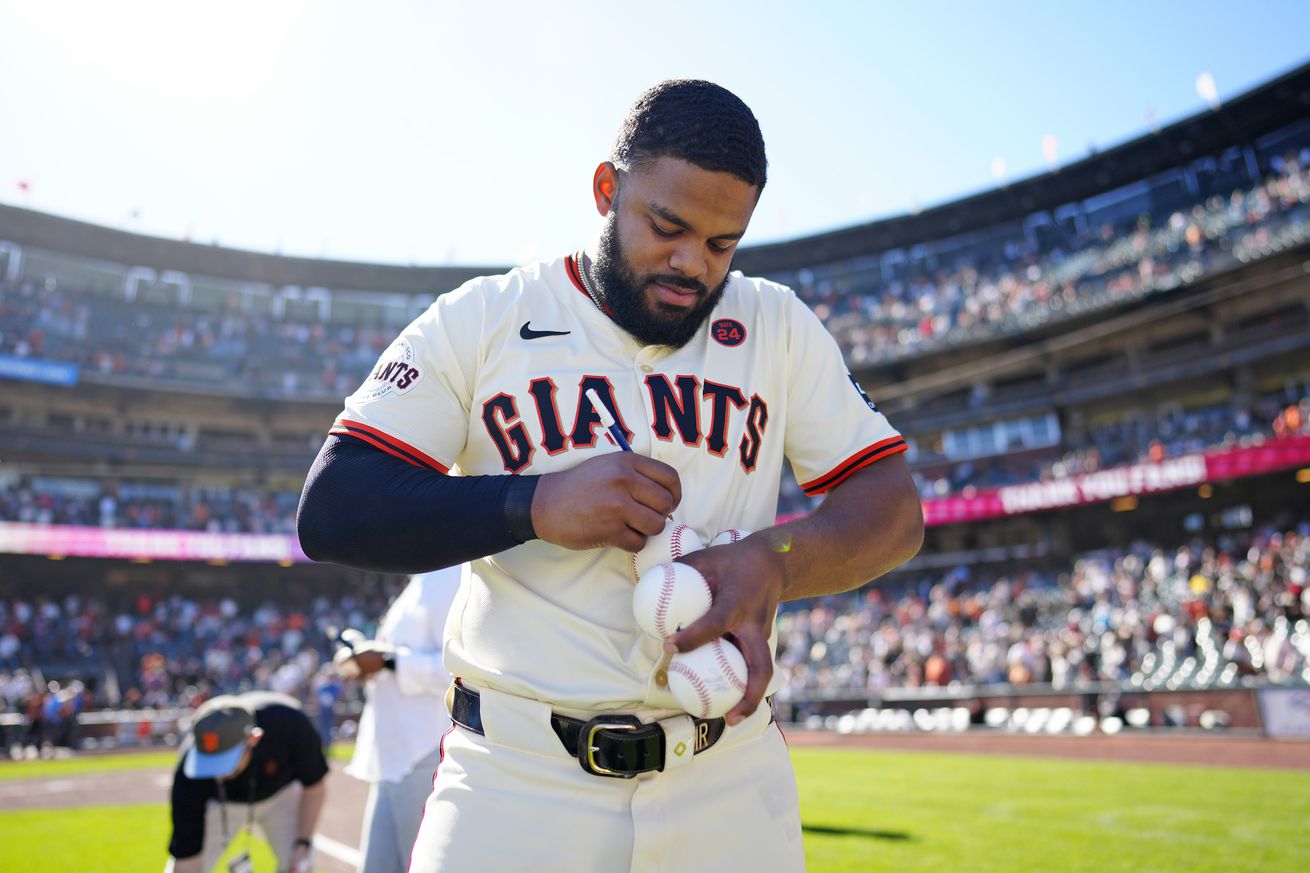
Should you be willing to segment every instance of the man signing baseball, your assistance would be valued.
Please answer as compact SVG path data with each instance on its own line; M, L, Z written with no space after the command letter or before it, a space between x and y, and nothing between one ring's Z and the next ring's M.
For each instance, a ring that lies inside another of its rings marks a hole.
M796 788L785 743L764 699L775 687L772 629L778 602L850 590L905 562L919 549L923 528L917 493L901 454L906 444L847 371L838 347L815 316L788 288L729 270L766 182L765 148L755 115L737 96L708 81L665 81L642 93L623 121L611 155L594 170L591 193L603 221L597 238L583 250L497 276L475 279L441 297L397 337L336 420L306 483L299 514L300 539L309 557L381 571L412 573L469 561L447 628L446 665L456 680L448 699L453 719L412 856L412 871L519 871L549 866L577 871L754 869L780 871L804 869ZM706 578L713 595L710 611L663 642L640 631L632 615L632 555L668 523L685 523L707 541L732 528L756 534L684 556ZM742 651L748 672L744 697L721 718L692 718L662 683L665 648L688 651L725 636ZM810 517L774 526L784 458L807 493L825 498ZM587 390L607 408L633 451L616 451Z

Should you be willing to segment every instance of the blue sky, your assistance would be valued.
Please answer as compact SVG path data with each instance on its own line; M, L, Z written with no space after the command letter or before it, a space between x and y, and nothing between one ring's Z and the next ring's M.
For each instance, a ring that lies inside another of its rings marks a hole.
M1063 3L683 2L657 4L490 2L245 2L0 0L0 201L161 236L288 254L398 263L500 265L556 255L589 241L599 222L589 195L590 179L630 101L650 83L669 77L708 77L734 90L756 110L768 144L771 175L745 244L779 240L905 212L994 186L999 157L1010 180L1047 170L1041 140L1053 136L1058 164L1111 145L1207 108L1195 87L1198 74L1211 73L1222 100L1310 59L1310 2Z

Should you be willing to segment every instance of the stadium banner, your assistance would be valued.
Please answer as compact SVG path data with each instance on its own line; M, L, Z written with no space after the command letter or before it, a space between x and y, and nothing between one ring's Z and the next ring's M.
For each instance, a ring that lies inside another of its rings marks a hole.
M0 355L0 377L20 381L34 382L69 387L75 386L79 379L79 367L75 364L71 363L4 355Z
M992 489L965 489L958 494L923 500L925 523L930 526L959 523L1109 501L1117 498L1163 492L1210 482L1257 475L1303 465L1310 465L1310 434L1267 440L1258 445L1235 447L1185 455L1160 461L1117 467L1091 473Z
M1310 738L1310 688L1263 688L1256 691L1263 728L1266 735L1273 738L1288 738L1305 739Z
M44 525L0 521L0 553L77 557L191 561L295 563L308 561L293 534L253 534L107 528L65 525Z

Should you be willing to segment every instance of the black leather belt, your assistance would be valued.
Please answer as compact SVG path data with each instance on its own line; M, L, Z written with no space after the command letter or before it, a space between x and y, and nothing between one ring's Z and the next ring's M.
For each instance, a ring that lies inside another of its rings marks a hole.
M657 723L643 723L634 715L600 715L585 721L552 712L551 725L566 750L578 760L583 770L591 774L619 778L632 778L641 773L664 770L665 734ZM452 720L462 727L480 735L485 735L480 712L480 698L477 692L455 683L452 703ZM723 718L706 719L692 718L694 725L694 755L714 745L723 734L725 723Z

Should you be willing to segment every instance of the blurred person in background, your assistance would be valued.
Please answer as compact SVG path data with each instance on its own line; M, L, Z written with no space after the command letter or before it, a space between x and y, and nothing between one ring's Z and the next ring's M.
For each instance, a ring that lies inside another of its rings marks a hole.
M295 700L269 691L213 697L196 711L193 726L184 743L173 780L171 795L172 834L165 873L208 873L242 830L247 830L246 847L227 864L231 873L250 873L249 834L257 824L277 858L279 873L310 873L312 866L312 838L325 798L328 767L316 729Z
M460 581L460 567L451 568L415 575L386 612L374 641L355 637L353 644L341 648L335 660L343 676L367 680L366 702L360 720L354 755L346 772L370 784L361 837L359 873L405 873L440 756L440 740L451 723L444 698L451 681L442 656L445 622Z
M325 755L330 748L336 719L335 708L344 691L339 673L332 663L328 663L321 666L314 678L311 690L316 706L314 718L317 729L321 737Z

